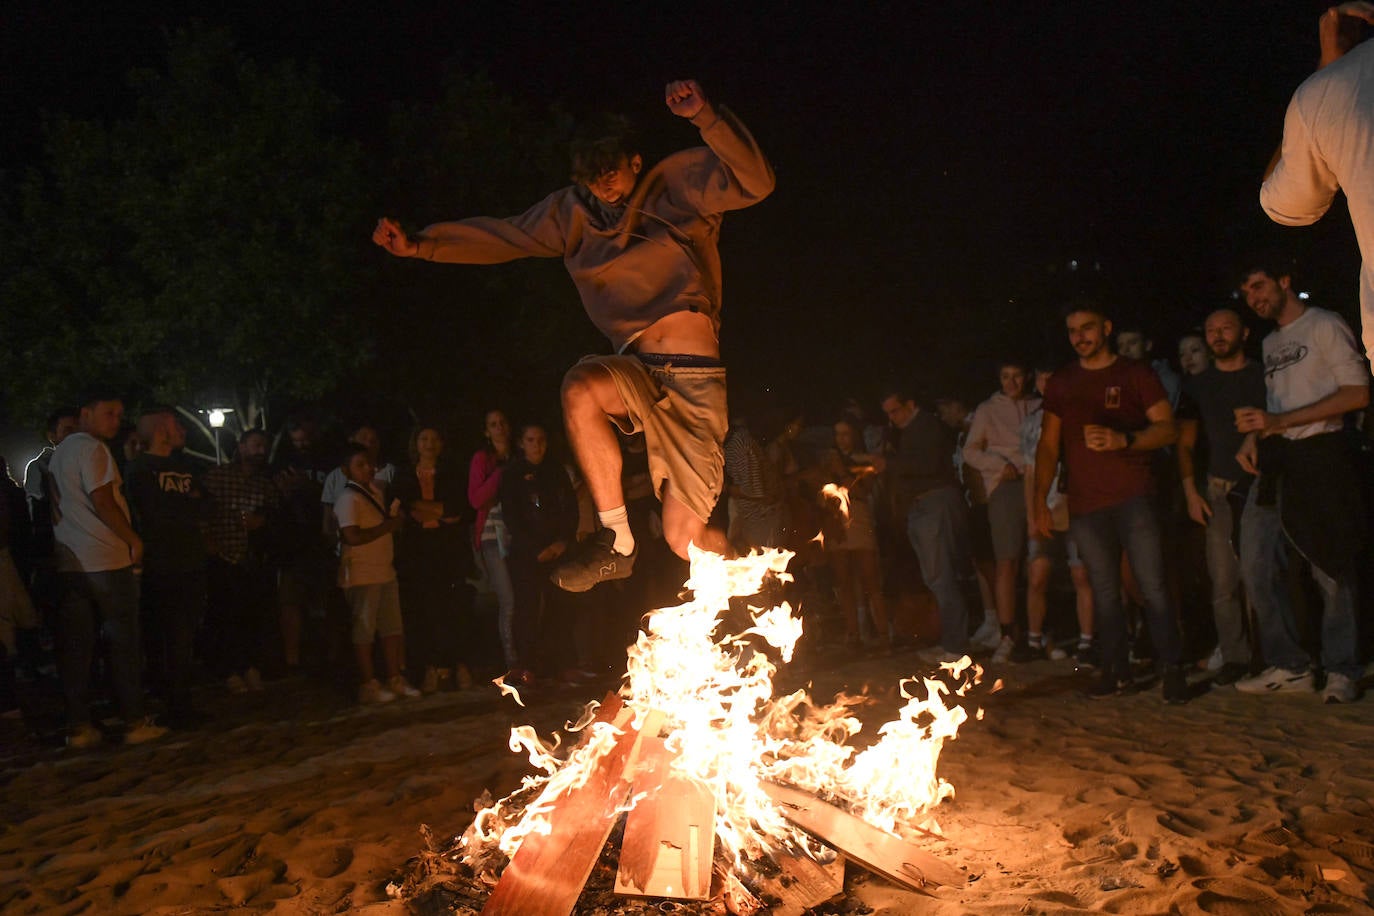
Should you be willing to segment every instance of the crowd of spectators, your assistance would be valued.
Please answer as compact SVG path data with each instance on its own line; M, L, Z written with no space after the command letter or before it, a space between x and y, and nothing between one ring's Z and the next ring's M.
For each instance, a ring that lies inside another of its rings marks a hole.
M1316 690L1330 703L1356 700L1362 675L1359 578L1368 561L1359 415L1368 405L1369 369L1348 326L1334 313L1305 304L1283 270L1260 264L1245 273L1239 290L1256 318L1276 324L1258 349L1238 308L1216 309L1177 341L1177 362L1160 356L1141 325L1114 324L1110 306L1082 300L1065 307L1062 326L1075 358L1001 361L992 394L976 406L947 392L926 401L902 386L843 402L833 419L757 406L747 394L734 398L725 450L726 487L712 520L738 552L778 546L795 551L796 597L813 645L893 653L921 649L925 663L951 662L973 652L996 666L1047 659L1097 673L1088 697L1118 697L1156 679L1171 704L1195 697L1202 680L1252 693ZM341 447L326 447L319 423L302 411L277 435L244 428L223 464L190 456L183 416L172 407L146 407L129 426L120 392L93 388L47 422L48 447L25 468L22 491L5 470L0 577L3 705L12 710L43 676L45 646L51 646L65 707L67 745L85 748L107 739L90 712L96 687L112 697L128 744L199 724L194 688L245 694L308 675L332 678L367 705L462 688L498 675L509 685L574 684L615 672L643 611L672 601L686 570L666 545L641 440L621 437L629 519L643 556L632 578L573 595L550 581L558 559L598 527L579 469L562 459L549 426L489 410L470 454L456 454L438 424L416 426L393 464L373 423L354 424Z

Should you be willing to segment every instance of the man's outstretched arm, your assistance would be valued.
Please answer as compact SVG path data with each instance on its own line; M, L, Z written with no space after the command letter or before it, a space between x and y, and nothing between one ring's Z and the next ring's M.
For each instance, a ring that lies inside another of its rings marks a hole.
M776 182L772 167L752 136L735 115L724 107L718 109L712 105L699 84L690 79L673 81L665 86L665 103L674 114L687 119L700 130L703 140L719 160L720 167L695 183L704 212L717 212L749 206L763 199L774 189Z
M564 252L564 231L559 214L560 202L570 189L563 189L552 194L520 215L506 219L479 217L433 224L413 234L408 234L394 218L384 217L377 222L372 238L375 244L397 257L413 258L450 263L495 264L527 257L561 257Z

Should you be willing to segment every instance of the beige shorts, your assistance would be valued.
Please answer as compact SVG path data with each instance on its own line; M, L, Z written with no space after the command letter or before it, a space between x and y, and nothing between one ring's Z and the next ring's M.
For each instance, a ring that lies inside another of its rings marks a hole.
M662 501L666 482L670 493L704 522L708 520L722 491L724 472L723 443L727 431L726 372L724 366L660 366L647 364L635 355L586 356L578 366L597 365L608 370L627 409L628 420L614 420L624 434L644 433L650 474L656 496Z
M356 645L370 645L378 634L383 637L402 635L403 628L397 580L393 579L385 583L353 586L344 589L346 601L350 609L352 618L352 642Z

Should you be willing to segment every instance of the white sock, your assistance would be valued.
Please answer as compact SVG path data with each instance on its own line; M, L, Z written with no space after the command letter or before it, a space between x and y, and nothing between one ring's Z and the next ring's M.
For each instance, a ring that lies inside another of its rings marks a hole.
M627 508L623 505L607 511L598 511L598 516L602 526L615 532L614 550L624 556L630 555L635 550L635 541L628 522Z

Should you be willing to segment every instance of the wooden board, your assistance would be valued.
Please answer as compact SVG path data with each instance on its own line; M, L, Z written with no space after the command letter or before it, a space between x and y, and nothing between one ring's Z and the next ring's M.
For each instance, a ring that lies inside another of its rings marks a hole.
M597 721L612 721L624 730L583 785L558 799L550 820L550 833L529 833L510 861L481 912L487 916L569 916L604 846L631 788L624 772L637 746L639 733L631 727L631 711L623 709L619 698L608 695L597 717Z
M757 877L756 882L762 894L782 901L771 908L771 916L801 916L806 911L834 897L843 890L844 874L844 856L838 855L829 863L824 865L805 855L776 854L771 856L783 870L779 876Z
M780 807L782 814L790 821L870 870L912 889L923 890L932 885L959 887L965 883L962 873L939 858L911 843L886 833L856 817L803 791L772 784L764 784L765 791Z
M671 772L672 759L663 739L645 734L641 741L637 765L632 775L634 795L644 793L627 817L615 890L621 894L701 900L709 898L715 842L714 825L715 799L708 787Z

